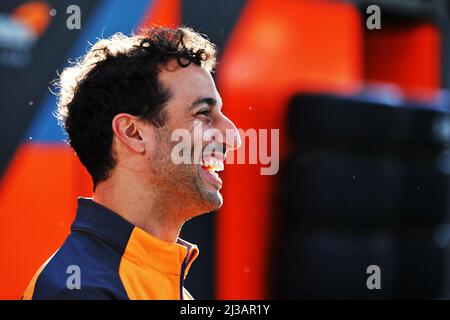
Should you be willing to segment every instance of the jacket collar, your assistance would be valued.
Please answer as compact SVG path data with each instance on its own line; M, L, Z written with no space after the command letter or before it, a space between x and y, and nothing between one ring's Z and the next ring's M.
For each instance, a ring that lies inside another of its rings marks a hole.
M113 211L87 198L79 198L76 218L71 227L72 231L82 231L87 232L101 239L123 255L123 257L127 258L146 267L153 268L164 274L180 276L183 271L185 278L194 260L198 257L199 251L197 246L182 239L178 238L176 243L170 243L162 240L154 236L140 228L132 224Z

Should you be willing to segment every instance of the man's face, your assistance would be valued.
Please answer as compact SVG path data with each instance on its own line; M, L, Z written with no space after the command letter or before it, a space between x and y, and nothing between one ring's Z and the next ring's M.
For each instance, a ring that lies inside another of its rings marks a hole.
M170 92L171 96L164 109L166 114L166 121L163 127L156 129L156 147L148 160L152 171L152 177L156 178L159 189L167 200L176 203L187 211L196 214L217 210L221 206L223 201L220 191L222 182L217 172L223 170L223 163L227 152L238 147L241 143L238 132L235 126L221 111L222 101L210 73L201 67L193 64L186 68L179 67L174 62L161 70L159 77L160 81ZM174 164L173 150L180 140L171 141L172 134L180 129L189 135L190 139L184 139L183 143L189 149L190 159L189 163Z

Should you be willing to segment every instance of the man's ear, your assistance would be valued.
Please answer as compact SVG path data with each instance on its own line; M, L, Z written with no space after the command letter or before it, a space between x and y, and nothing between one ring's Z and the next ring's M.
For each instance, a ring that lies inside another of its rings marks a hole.
M113 118L112 123L112 128L114 133L119 140L127 147L133 151L141 154L145 152L145 144L141 135L142 131L140 127L142 123L137 117L129 114L123 113L119 113Z

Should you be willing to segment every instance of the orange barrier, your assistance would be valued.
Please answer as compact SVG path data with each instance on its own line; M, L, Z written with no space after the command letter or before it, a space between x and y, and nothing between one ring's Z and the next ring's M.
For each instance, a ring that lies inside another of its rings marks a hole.
M161 25L173 28L179 26L181 19L181 5L180 0L155 0L149 8L145 18L140 25L138 29L148 27L152 25L152 24Z
M88 196L92 194L92 184L89 176L69 147L64 145L52 145L24 144L16 153L2 180L0 187L0 250L2 257L0 267L0 299L20 299L33 274L39 267L62 243L67 235L75 213L77 196L82 195Z
M365 42L365 58L366 62L365 71L365 77L370 80L389 82L397 84L404 90L407 95L417 95L417 92L430 90L430 95L432 95L433 89L440 87L441 79L440 69L441 63L441 41L438 28L434 25L428 22L421 22L398 25L383 25L381 30L366 33Z

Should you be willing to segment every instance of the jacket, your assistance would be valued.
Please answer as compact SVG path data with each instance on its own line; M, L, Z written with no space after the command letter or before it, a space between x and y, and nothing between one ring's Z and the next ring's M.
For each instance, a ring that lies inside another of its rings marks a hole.
M23 300L46 299L159 299L176 300L193 299L183 284L190 267L199 254L197 246L178 238L177 243L168 243L157 238L130 223L114 212L88 198L79 198L76 218L71 227L71 232L63 244L52 257L43 264L34 275L23 296Z

